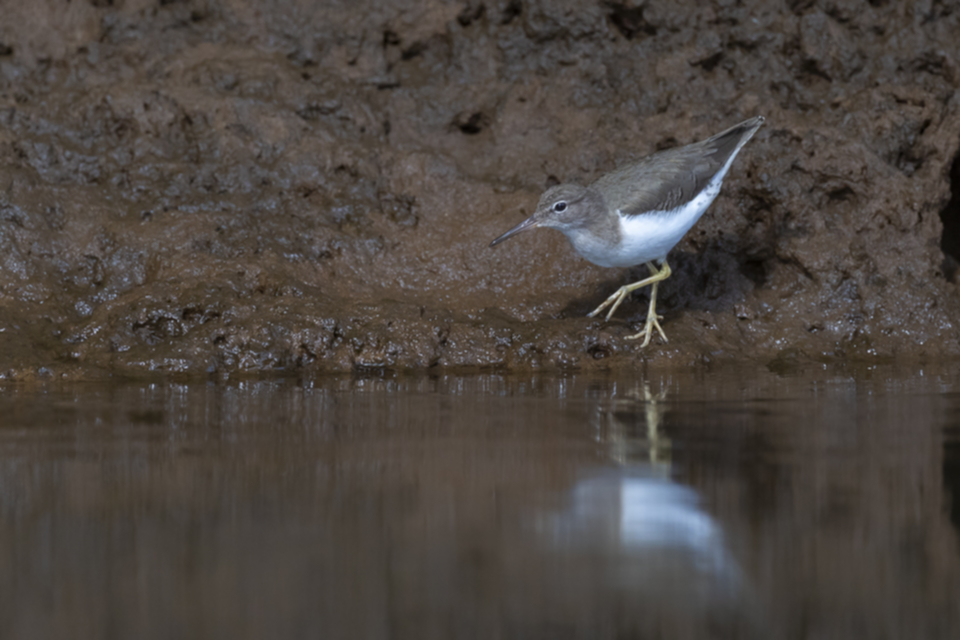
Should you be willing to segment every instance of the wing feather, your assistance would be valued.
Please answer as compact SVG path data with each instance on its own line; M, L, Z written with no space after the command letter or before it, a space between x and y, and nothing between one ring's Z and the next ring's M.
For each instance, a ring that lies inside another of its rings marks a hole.
M624 215L638 215L652 211L667 211L675 209L691 200L723 169L762 124L764 119L758 116L737 125L706 140L689 145L660 152L624 166L598 179L592 186L601 190L611 210L618 210Z

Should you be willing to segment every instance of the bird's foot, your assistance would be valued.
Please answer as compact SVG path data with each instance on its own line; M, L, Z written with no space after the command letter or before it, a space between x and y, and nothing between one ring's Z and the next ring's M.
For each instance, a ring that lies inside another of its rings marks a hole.
M665 343L669 342L659 322L663 317L652 313L648 314L644 330L638 333L624 338L627 340L632 340L644 337L644 340L640 348L645 348L650 342L655 328Z

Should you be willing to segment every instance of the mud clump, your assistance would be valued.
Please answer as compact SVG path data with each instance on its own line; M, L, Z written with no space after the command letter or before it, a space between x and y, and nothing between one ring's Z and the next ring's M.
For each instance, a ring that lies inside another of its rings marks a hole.
M0 376L8 378L173 372L186 374L398 368L619 368L645 363L680 366L726 359L758 360L933 358L960 355L958 286L944 275L956 242L942 235L955 227L950 176L960 148L960 12L936 3L803 2L774 10L761 1L736 4L598 2L327 3L210 1L34 3L0 2L0 145ZM604 270L579 259L559 233L539 231L490 250L489 241L530 214L542 189L558 181L588 182L624 161L706 137L756 113L768 122L738 157L715 204L670 256L675 275L661 286L659 307L671 342L641 349L622 338L639 330L647 299L635 295L609 324L583 317L612 291L646 270Z

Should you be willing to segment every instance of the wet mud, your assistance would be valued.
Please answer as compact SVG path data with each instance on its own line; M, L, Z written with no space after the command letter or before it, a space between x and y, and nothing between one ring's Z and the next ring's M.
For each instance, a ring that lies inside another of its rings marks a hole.
M639 3L623 2L281 2L101 0L27 3L0 0L0 376L7 378L170 372L188 374L405 368L595 369L753 360L777 368L811 360L956 357L960 354L960 299L956 285L960 130L960 11L938 2ZM646 317L646 296L636 294L609 323L584 316L618 287L646 271L597 268L577 256L558 232L536 231L491 249L489 241L530 214L542 189L558 181L588 182L622 162L669 146L694 142L758 113L768 121L739 155L713 207L670 255L674 274L659 290L668 344L626 342Z

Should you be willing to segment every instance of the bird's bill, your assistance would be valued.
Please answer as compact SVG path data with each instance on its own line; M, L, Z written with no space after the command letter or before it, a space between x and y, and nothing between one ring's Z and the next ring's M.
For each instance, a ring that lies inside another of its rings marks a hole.
M503 234L491 242L490 247L494 246L521 232L538 227L539 223L534 216L531 216L513 228Z

